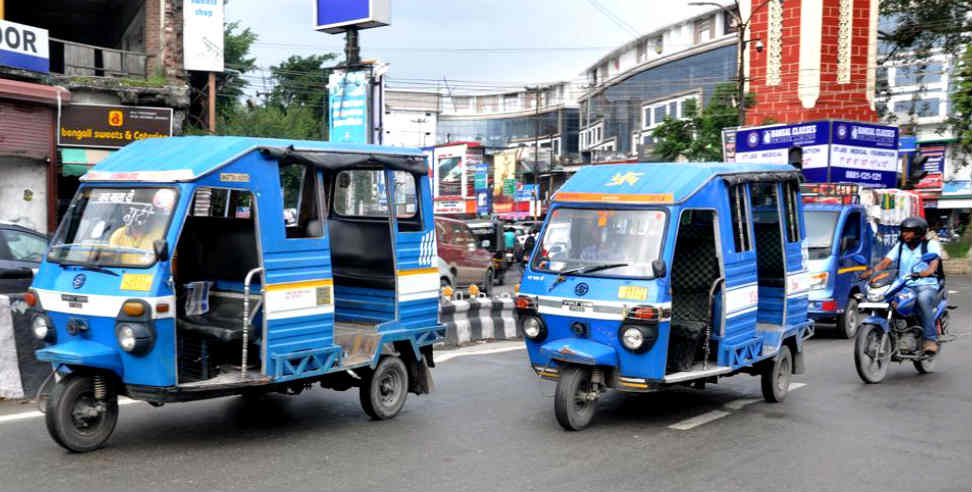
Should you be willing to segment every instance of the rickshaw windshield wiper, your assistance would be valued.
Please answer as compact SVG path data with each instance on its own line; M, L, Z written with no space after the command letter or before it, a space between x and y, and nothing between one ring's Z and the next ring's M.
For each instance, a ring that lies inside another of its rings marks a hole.
M628 263L610 263L606 264L590 265L585 267L581 267L560 272L555 280L548 289L548 292L558 285L566 280L566 275L584 274L619 267L628 266Z
M83 270L93 271L96 272L109 274L115 276L121 276L116 272L112 271L106 268L91 264L83 263L61 263L62 266L69 267L78 267Z

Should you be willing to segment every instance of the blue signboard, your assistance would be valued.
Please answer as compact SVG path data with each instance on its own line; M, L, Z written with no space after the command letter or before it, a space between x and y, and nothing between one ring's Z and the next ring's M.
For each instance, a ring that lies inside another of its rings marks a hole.
M898 148L899 154L913 153L917 151L917 138L913 136L899 136L899 143Z
M490 213L492 198L491 194L486 190L481 190L476 192L477 215L482 216L488 216Z
M315 0L315 8L316 30L332 33L340 33L352 27L359 29L384 26L390 24L390 0Z
M26 70L45 73L49 73L49 42L47 30L7 21L0 20L0 66L4 66Z
M369 135L368 126L368 108L369 78L368 73L363 71L351 72L335 71L330 76L328 88L329 92L329 126L331 142L367 144Z
M532 185L522 184L516 191L514 195L514 201L518 202L522 202L527 201L536 200L538 195L538 185Z
M896 186L898 163L898 127L843 121L833 121L832 127L829 182L855 182L892 187Z

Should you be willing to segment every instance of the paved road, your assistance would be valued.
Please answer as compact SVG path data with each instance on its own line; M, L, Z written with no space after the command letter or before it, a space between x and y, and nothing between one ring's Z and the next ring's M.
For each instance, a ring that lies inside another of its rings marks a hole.
M794 379L805 386L794 389L782 405L761 402L758 378L738 375L704 391L686 389L645 395L609 394L603 399L592 427L578 434L561 431L553 416L553 384L537 381L526 363L525 354L517 343L481 345L470 350L508 350L504 352L450 358L434 370L438 390L430 396L410 397L401 415L389 422L370 422L359 409L356 392L312 391L297 397L276 396L251 404L237 397L154 409L140 402L124 406L118 427L107 448L81 456L65 453L48 438L42 418L8 419L30 407L0 403L0 489L141 489L164 488L234 489L557 490L969 490L972 480L972 406L969 278L951 299L960 306L952 325L961 338L946 346L936 374L918 376L910 365L894 367L883 385L862 385L854 371L850 342L822 335L808 342L808 373Z

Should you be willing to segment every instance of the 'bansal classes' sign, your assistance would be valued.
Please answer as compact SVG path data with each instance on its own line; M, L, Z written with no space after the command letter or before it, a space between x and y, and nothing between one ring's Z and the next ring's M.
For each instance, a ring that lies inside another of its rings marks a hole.
M330 116L329 120L330 142L367 144L369 134L367 109L369 77L368 72L362 71L351 72L335 70L330 74L328 87Z
M898 164L898 128L894 127L853 122L833 121L830 151L830 169L828 182L853 182L866 183L888 187L895 187ZM807 174L808 181L822 181L814 178Z
M189 70L215 72L224 72L224 17L223 0L183 0L183 37L184 69Z
M364 29L389 25L391 21L391 15L390 0L315 0L315 8L316 30L334 34L343 32L350 28Z
M168 108L122 106L70 105L62 107L58 130L58 145L70 147L105 148L119 148L141 139L167 137L172 135L172 118L173 110Z
M808 177L817 170L821 170L825 173L828 162L829 122L824 121L791 125L766 127L738 130L736 134L735 153L735 162L748 163L788 163L789 149L799 145L803 150L803 168Z
M7 21L0 19L0 66L6 66L26 70L45 73L49 73L49 47L48 30Z

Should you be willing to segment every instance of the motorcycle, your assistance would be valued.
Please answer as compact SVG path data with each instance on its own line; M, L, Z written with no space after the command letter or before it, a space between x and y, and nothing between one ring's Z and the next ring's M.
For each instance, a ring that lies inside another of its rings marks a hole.
M956 308L947 304L945 285L940 288L935 316L938 333L939 350L937 354L925 354L922 347L923 331L918 309L917 294L914 283L918 272L928 268L928 264L938 258L937 254L929 253L922 256L921 261L914 266L910 275L898 279L897 271L889 270L881 273L868 284L866 295L858 294L858 309L865 317L859 326L855 342L854 358L857 371L862 380L869 384L880 383L886 376L890 362L911 361L918 372L922 374L932 372L937 358L941 353L942 344L955 340L949 333L949 310Z

